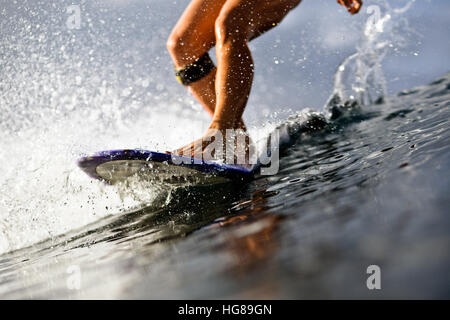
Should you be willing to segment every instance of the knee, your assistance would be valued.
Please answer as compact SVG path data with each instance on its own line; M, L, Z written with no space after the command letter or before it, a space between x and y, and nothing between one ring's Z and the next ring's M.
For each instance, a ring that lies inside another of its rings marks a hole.
M215 22L215 26L216 44L219 46L227 42L231 41L235 42L248 41L248 34L249 24L245 20L240 10L235 9L233 10L223 10L219 15Z
M181 57L183 54L183 38L176 32L172 32L167 41L166 44L167 49L172 56L175 57Z
M189 32L174 30L169 37L166 43L166 46L174 61L176 66L180 67L193 62L197 59L201 57L204 53L208 51L210 47L201 44L198 39L194 36L196 35Z

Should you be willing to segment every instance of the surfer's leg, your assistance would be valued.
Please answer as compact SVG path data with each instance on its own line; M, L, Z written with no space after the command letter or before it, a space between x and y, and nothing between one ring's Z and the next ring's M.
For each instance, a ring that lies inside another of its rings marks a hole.
M247 42L277 25L289 11L299 4L301 0L227 0L215 22L216 40L216 48L218 59L218 67L215 79L215 92L216 102L214 110L213 121L209 129L202 138L174 152L194 155L202 152L209 143L210 139L218 129L225 134L226 129L246 129L241 118L247 101L252 83L253 73L253 64Z
M248 41L275 26L286 16L288 12L299 4L301 0L228 0L222 8L215 24L216 38L216 46L218 65L216 79L216 94L217 100L214 114L210 129L217 129L222 130L239 127L237 125L243 114L251 90L254 68L252 57L248 45Z
M169 51L173 59L176 68L183 68L195 62L212 48L215 44L214 24L226 0L193 0L188 6L174 28L168 40L167 45ZM196 81L189 84L190 91L211 115L213 114L216 102L215 85L216 68L214 67L206 76Z

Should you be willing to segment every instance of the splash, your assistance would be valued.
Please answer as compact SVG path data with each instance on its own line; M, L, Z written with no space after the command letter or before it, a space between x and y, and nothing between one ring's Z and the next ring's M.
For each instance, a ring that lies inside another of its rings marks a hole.
M2 74L0 81L0 163L2 167L0 178L0 253L24 247L84 226L103 217L153 203L164 205L167 201L167 190L134 184L131 193L90 180L75 165L76 158L100 150L130 148L166 150L180 146L200 136L208 123L207 115L195 109L195 103L170 79L172 65L164 47L169 31L161 27L155 28L149 38L147 15L157 24L161 18L156 10L145 11L141 7L124 11L120 2L93 1L81 1L81 10L84 14L80 30L67 30L65 8L71 1L47 3L23 0L7 3L0 11L1 46L0 67ZM381 2L381 20L375 27L367 25L366 32L356 53L342 64L336 77L335 95L345 101L352 97L361 101L371 101L384 94L379 66L385 52L401 44L400 38L392 39L395 30L405 28L405 24L393 18L402 16L401 10L392 10L386 2ZM251 135L264 139L279 123L275 117L262 126L250 130ZM305 111L295 117L290 128L302 132L301 124L309 119L309 113ZM157 5L170 11L170 3L160 0ZM381 84L377 90L370 83Z
M333 93L326 105L326 109L332 113L334 107L345 104L348 105L358 106L369 105L381 102L386 95L386 82L383 73L382 66L382 62L388 53L392 52L396 53L407 44L409 39L416 32L409 27L408 22L403 16L411 7L416 0L410 0L405 6L398 8L392 8L388 1L383 0L381 1L371 2L365 3L366 7L366 12L369 16L361 34L359 44L356 52L345 59L340 65L335 75Z
M7 2L0 12L0 68L2 75L0 82L0 163L3 171L0 177L0 253L21 248L84 226L101 218L155 202L165 203L165 193L148 185L127 195L120 190L89 179L76 166L75 161L80 156L100 150L132 147L156 150L166 150L187 142L201 133L206 121L191 108L186 108L190 101L181 101L173 92L173 81L166 81L166 77L155 76L167 72L159 66L170 66L170 63L159 63L161 51L165 53L164 30L155 30L150 40L143 35L142 28L127 23L133 19L123 14L120 6L104 5L100 2L83 2L80 9L84 13L81 30L69 30L66 26L66 7L71 2L45 3L30 1ZM191 128L191 135L186 135L186 128Z

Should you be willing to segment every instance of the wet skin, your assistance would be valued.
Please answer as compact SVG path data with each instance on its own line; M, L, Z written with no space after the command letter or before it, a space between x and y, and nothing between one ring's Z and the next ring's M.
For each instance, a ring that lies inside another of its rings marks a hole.
M174 28L166 44L177 68L182 68L194 62L212 47L216 47L218 65L206 76L190 85L189 90L195 97L212 116L212 121L203 137L175 151L175 153L192 156L202 154L211 141L218 129L225 138L225 129L241 129L246 133L246 128L242 116L250 94L253 79L254 67L251 53L248 46L248 42L279 24L287 14L299 4L302 0L192 0ZM356 14L361 8L362 0L338 0L337 2L346 7L351 14ZM247 137L244 149L248 150L249 139Z

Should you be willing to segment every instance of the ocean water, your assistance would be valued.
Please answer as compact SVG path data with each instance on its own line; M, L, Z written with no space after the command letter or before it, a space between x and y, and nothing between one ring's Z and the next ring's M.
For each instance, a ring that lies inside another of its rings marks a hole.
M0 69L2 73L0 92L1 163L3 171L0 180L0 298L449 298L450 253L449 181L450 157L450 76L446 40L433 43L438 59L429 59L419 27L414 23L416 10L424 9L428 2L400 1L396 8L383 1L365 3L379 5L381 22L376 26L362 14L350 23L361 27L355 36L344 29L333 37L317 37L294 31L295 19L323 6L326 17L331 17L331 4L306 2L281 25L278 34L274 30L252 44L259 72L245 118L253 134L263 135L279 124L287 130L289 143L283 147L278 174L258 177L247 184L172 189L145 185L119 188L88 179L74 164L77 157L99 150L128 147L164 150L198 137L209 123L206 115L186 92L170 79L171 65L163 43L186 2L156 1L147 5L139 1L94 1L81 3L82 23L80 29L67 29L67 3L2 2L1 15ZM382 290L367 290L368 266L379 265L382 276ZM317 30L321 20L310 19L301 24L308 30ZM318 116L325 120L312 128L310 122ZM435 1L445 16L447 3ZM421 62L430 69L418 68ZM445 24L437 32L448 30Z

